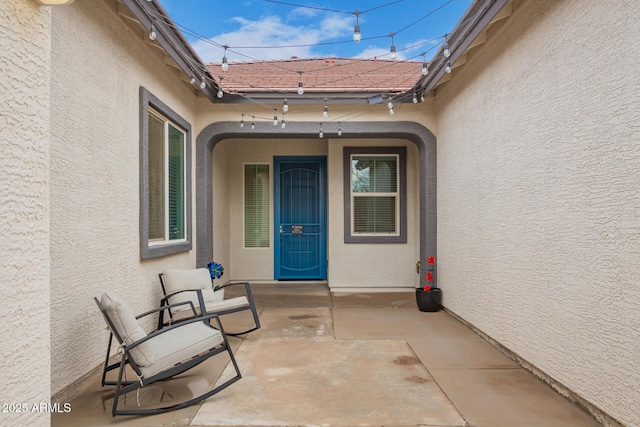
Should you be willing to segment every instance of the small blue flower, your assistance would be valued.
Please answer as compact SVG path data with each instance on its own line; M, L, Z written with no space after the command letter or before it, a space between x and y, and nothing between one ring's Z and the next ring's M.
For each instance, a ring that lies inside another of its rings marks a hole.
M209 270L211 279L218 279L223 275L224 271L224 269L222 265L215 262L210 262L207 266Z

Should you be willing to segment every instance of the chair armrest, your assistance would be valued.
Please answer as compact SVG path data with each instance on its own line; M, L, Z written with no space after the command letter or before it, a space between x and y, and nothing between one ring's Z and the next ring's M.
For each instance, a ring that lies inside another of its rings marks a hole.
M137 346L159 335L174 329L179 328L192 323L199 322L205 322L208 320L215 318L217 323L217 328L214 329L218 329L226 340L226 334L219 319L219 314L208 314L203 316L197 317L178 323L173 324L169 326L159 329L148 335L130 344L123 347L123 351L128 351ZM210 324L206 326L211 327Z
M252 296L251 288L249 282L230 282L220 286L220 290L230 286L243 285L245 286L245 291L247 295L248 296Z
M136 316L136 319L139 319L148 315L161 311L172 308L178 306L187 304L190 305L194 315L198 315L197 314L194 307L192 302L190 301L183 301L185 302L181 302L173 304L165 305L161 305L161 307L153 309L143 313Z

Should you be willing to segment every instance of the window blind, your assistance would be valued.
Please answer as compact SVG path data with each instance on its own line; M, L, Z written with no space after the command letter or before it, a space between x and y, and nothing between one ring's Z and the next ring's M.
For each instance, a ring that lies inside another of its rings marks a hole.
M269 182L269 164L246 164L244 167L244 246L247 248L269 248L269 213L270 209Z

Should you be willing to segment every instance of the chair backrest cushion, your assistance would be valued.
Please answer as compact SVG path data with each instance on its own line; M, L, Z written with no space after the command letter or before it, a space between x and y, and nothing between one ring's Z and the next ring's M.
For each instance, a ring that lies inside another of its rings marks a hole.
M202 290L204 302L206 303L219 301L223 298L221 292L214 292L212 286L212 280L208 269L203 268L183 270L175 269L165 270L162 274L166 294L170 294L178 291L199 289ZM184 292L169 299L171 303L191 301L196 309L200 306L195 292ZM186 306L181 309L190 309Z
M115 295L109 292L105 292L101 298L101 304L117 332L123 340L123 344L128 345L147 336L127 304ZM130 350L130 355L138 366L147 366L153 363L155 359L154 351L152 346L148 341L137 346Z

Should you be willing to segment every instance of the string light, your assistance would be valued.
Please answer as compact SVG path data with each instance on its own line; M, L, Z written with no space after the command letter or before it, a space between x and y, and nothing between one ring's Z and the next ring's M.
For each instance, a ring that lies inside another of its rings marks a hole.
M302 80L302 75L304 71L297 71L300 75L300 79L298 85L297 93L300 95L303 95L304 93L304 88Z
M283 117L281 123L281 128L284 129L286 128L285 117L285 113L283 113Z
M228 60L226 54L226 52L229 46L225 45L224 46L224 52L222 60L222 64L221 67L224 72L228 71L229 67Z
M428 75L429 71L429 64L426 59L426 52L421 54L423 57L423 62L421 71L423 75ZM394 37L398 32L388 34L392 39L391 58L396 59L397 57L397 50L395 47ZM302 75L305 71L296 71L300 77L298 87L298 92L300 95L304 94L304 85L302 79ZM442 55L447 58L452 54L445 39L443 47ZM200 80L199 87L204 90L208 85L206 81L209 77L205 74L203 74ZM453 72L451 62L447 61L444 72L449 73ZM323 117L328 118L328 111L327 98L325 98L325 104L323 110ZM282 110L283 112L288 112L288 100L285 98L283 102ZM390 100L388 104L390 113L392 116L395 112L393 106L393 104ZM259 103L251 98L250 94L245 95L241 93L239 94L250 101ZM416 104L418 99L416 91L414 89L412 100ZM471 16L465 21L458 24L456 28L463 26L465 22L475 18ZM424 101L427 92L422 92L420 98L420 102ZM196 84L196 79L192 73L190 79L192 84ZM222 85L222 77L220 76L219 92L223 92ZM253 120L250 127L255 130L255 116L252 116ZM225 52L223 58L226 58L226 51L230 46L225 45L223 47ZM205 68L201 63L194 60L200 69ZM244 128L244 122L243 117L245 114L243 112L240 126ZM338 137L342 134L340 123L338 126ZM274 117L275 125L277 125L278 118L276 114ZM322 123L320 123L320 132L323 136L322 127ZM282 123L283 130L287 124ZM228 68L228 61L223 60L223 64L226 62ZM155 30L155 28L152 24L151 30ZM284 122L285 118L283 113L282 121ZM400 102L404 102L405 98L403 97ZM359 28L359 21L356 22ZM206 67L203 71L207 72ZM214 79L214 88L216 83ZM444 37L448 37L447 33ZM288 91L280 91L285 93ZM403 29L399 31L404 31L404 27ZM169 23L171 26L173 23ZM378 37L384 37L383 35ZM278 110L274 108L274 110Z
M254 130L255 128L255 116L252 116L252 118L251 129Z
M328 118L329 113L328 112L328 106L326 104L327 99L325 97L325 105L323 109L323 113L322 113L324 118Z
M354 13L356 17L356 24L354 28L353 37L354 42L358 43L361 39L361 33L359 23L359 15L361 12L360 13L357 9Z
M154 25L152 24L150 28L149 37L149 39L154 40L156 40L157 36L156 30Z
M319 135L320 136L318 137L322 139L324 136L324 134L322 128L322 123L320 123Z
M341 124L339 121L338 126L338 133L337 131L338 136L342 136Z
M421 55L423 56L422 73L423 77L424 76L428 75L428 64L426 60L426 52L423 52Z
M390 57L395 60L397 58L397 54L396 47L394 43L394 37L395 33L391 33L389 36L391 37L392 44L391 45L390 51L391 55Z
M279 125L278 124L277 110L275 107L274 110L276 113L275 115L274 113L273 124L275 126Z
M217 92L217 97L221 99L223 96L224 95L222 87L222 81L223 77L221 75L220 77L219 88Z

